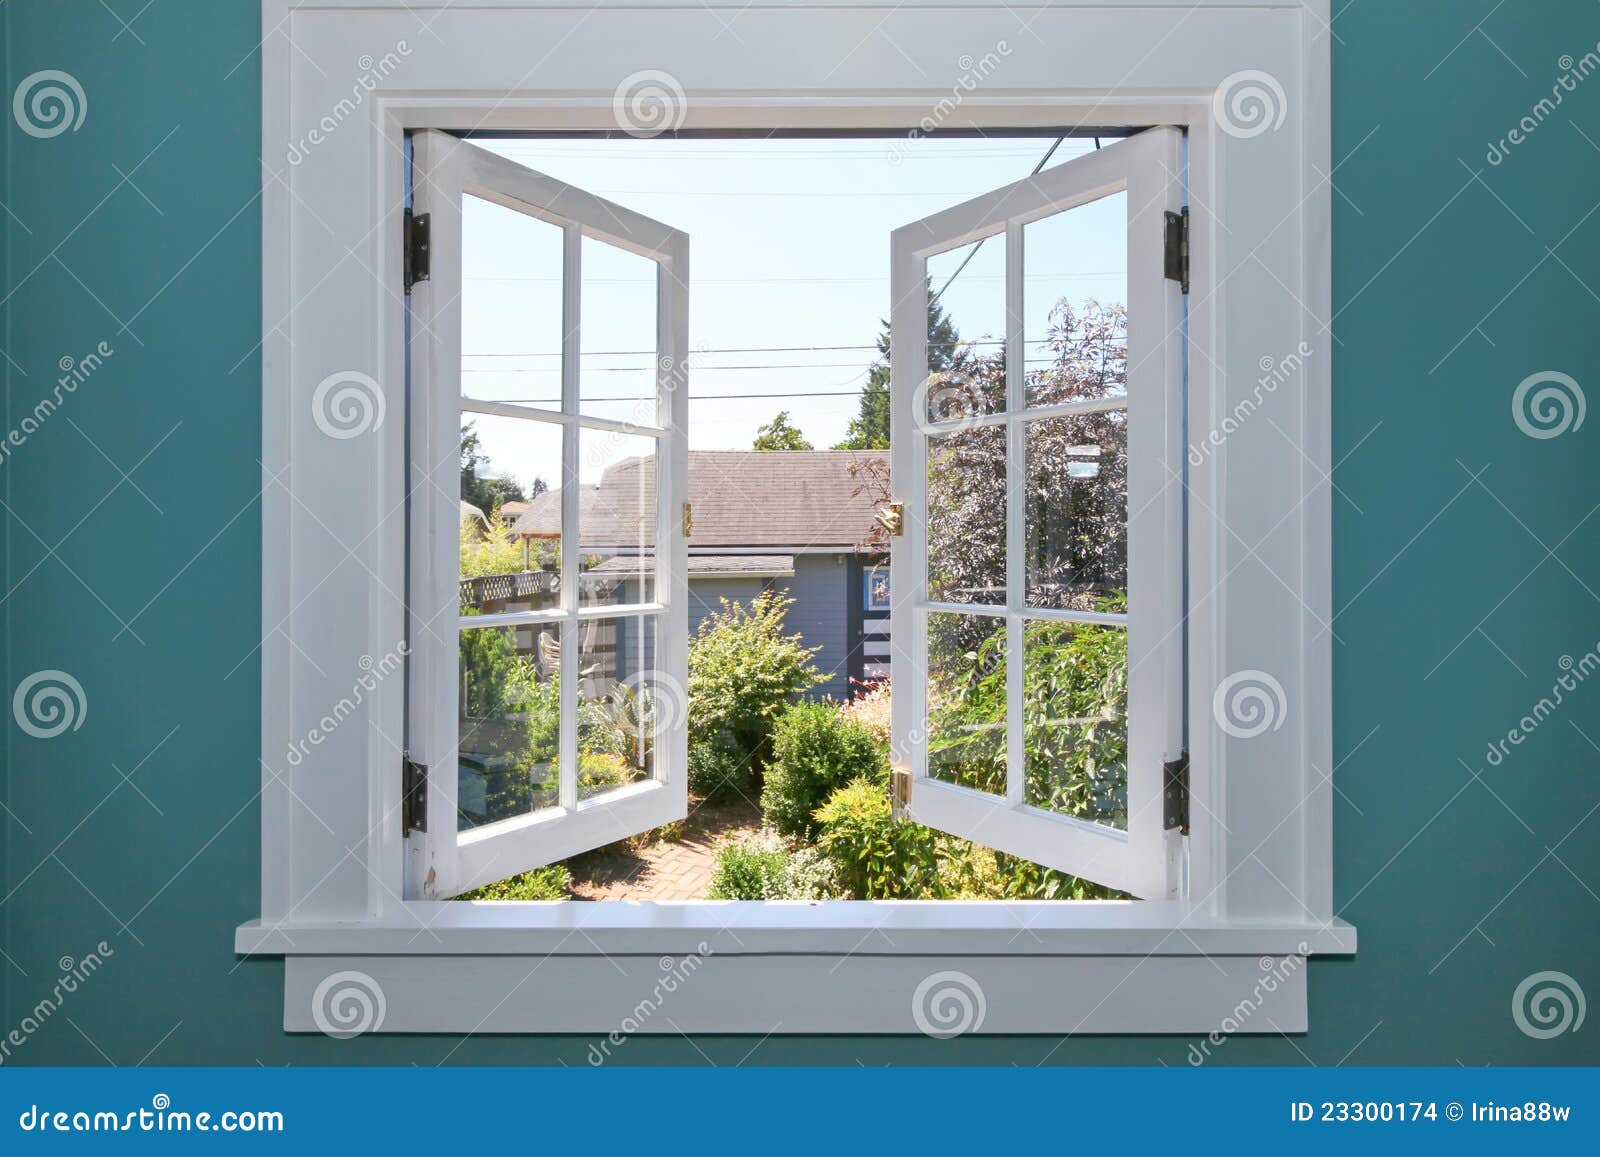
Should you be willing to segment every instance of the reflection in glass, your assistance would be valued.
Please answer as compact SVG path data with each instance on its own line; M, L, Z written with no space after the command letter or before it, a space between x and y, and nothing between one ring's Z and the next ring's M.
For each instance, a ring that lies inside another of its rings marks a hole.
M580 364L580 411L585 414L643 425L656 425L658 290L658 267L653 260L587 236L581 241Z
M559 799L559 628L554 623L513 627L460 630L458 824L462 830L556 806Z
M1120 410L1029 421L1025 427L1027 492L1025 497L1026 599L1029 606L1083 610L1110 609L1105 602L1123 596L1127 586L1127 414Z
M1032 621L1024 628L1024 734L1025 804L1122 829L1127 828L1127 628L1076 623Z
M931 778L1002 796L1006 790L1006 633L1003 618L932 611L928 616L927 745L927 774Z
M653 598L655 567L654 546L657 516L655 438L602 430L582 429L579 444L581 489L579 527L581 581L579 588L580 606L649 602Z
M1122 191L1023 226L1024 276L1022 317L1026 405L1035 406L1126 395L1127 193Z
M927 438L928 466L927 519L928 595L931 601L970 604L1004 605L1006 585L1006 438L1004 426L989 426Z
M559 226L469 194L462 197L461 393L482 400L510 401L543 409L561 408L563 231Z
M665 684L652 677L655 649L655 621L652 617L627 617L612 619L586 619L579 623L578 796L581 801L652 777L657 726L672 712L682 710L682 704L664 691Z
M1005 304L1005 241L1001 235L928 257L926 268L928 281L928 375L915 402L918 420L936 423L957 422L1006 409L1005 362L1006 309Z

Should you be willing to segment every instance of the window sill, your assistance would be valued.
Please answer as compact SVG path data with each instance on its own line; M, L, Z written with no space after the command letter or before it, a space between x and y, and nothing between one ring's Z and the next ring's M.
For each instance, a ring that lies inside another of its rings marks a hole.
M561 1032L940 1033L939 994L973 1011L964 1031L988 1033L1133 1033L1210 1032L1227 1023L1244 1032L1298 1032L1306 1029L1305 961L1310 955L1354 953L1357 933L1348 923L1229 926L1188 913L1180 903L823 902L819 903L411 903L397 916L364 924L244 924L235 933L238 953L286 957L285 1029L327 1032L340 985L382 995L364 1006L383 1010L365 1032Z

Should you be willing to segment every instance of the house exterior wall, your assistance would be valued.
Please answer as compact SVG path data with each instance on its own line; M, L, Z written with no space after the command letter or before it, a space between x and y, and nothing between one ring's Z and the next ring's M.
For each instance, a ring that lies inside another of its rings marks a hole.
M849 692L849 656L848 621L850 596L848 554L796 554L794 578L776 584L786 589L794 600L788 615L789 629L801 633L807 645L820 648L813 662L829 679L814 689L812 695L845 698Z
M725 598L748 605L763 589L766 580L758 578L704 578L689 581L689 631L692 638L704 620L721 610L721 600ZM647 631L641 647L638 640L642 625L637 618L624 618L617 621L616 677L624 680L641 668L654 665L654 635ZM622 602L637 602L640 596L637 583L623 583L621 596Z

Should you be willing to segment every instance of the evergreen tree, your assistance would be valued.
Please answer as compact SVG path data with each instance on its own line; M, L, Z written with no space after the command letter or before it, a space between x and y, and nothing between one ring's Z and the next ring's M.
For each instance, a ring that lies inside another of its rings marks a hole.
M872 367L860 398L858 416L850 421L845 439L835 445L834 449L888 449L890 436L890 325L886 320L876 341L879 357ZM929 369L935 371L949 369L953 362L959 334L930 288L928 299L928 333Z

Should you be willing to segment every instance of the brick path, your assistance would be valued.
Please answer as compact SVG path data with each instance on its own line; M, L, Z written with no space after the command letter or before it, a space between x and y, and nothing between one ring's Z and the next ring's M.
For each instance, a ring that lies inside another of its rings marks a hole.
M760 826L760 812L753 802L739 800L727 805L692 807L681 838L674 842L656 841L635 851L616 849L584 856L569 863L574 898L587 900L694 900L707 898L714 862L714 846L723 840L756 833Z

